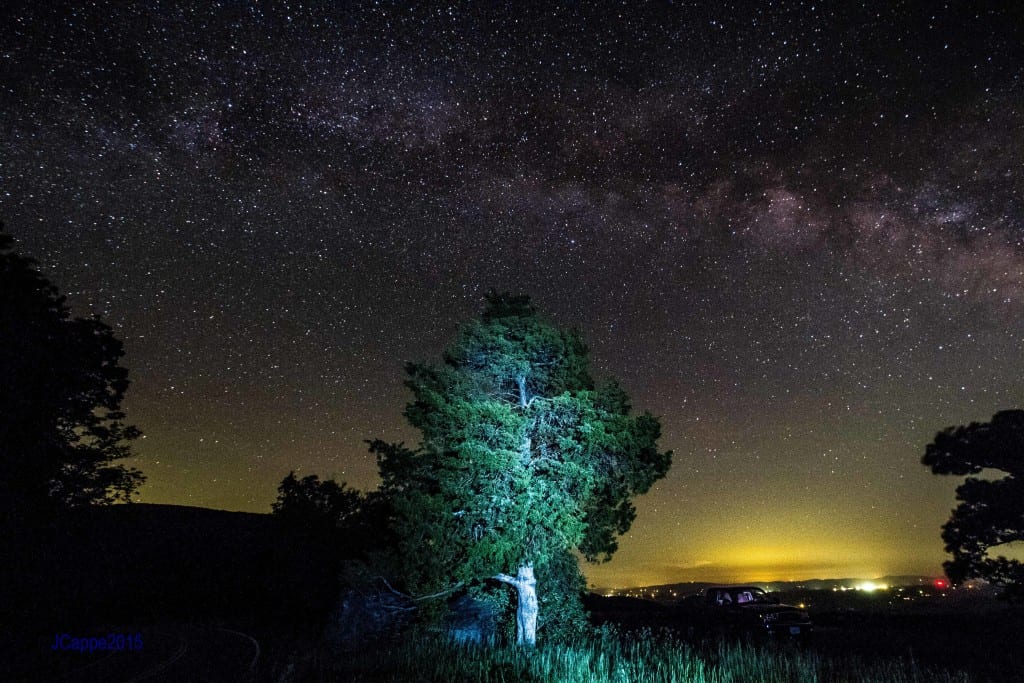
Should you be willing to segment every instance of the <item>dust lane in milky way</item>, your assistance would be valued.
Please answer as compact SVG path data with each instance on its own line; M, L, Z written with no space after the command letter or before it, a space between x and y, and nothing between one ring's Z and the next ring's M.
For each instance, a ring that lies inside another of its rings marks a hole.
M376 474L363 439L417 440L402 419L404 361L436 359L460 322L477 314L489 287L527 292L559 324L579 327L591 346L597 375L619 377L637 406L659 414L676 462L669 476L638 502L639 516L612 563L586 569L597 585L627 585L692 579L751 580L938 571L943 555L939 529L952 507L955 482L931 476L918 460L935 431L1024 405L1020 377L1024 328L1022 41L1022 12L933 6L842 9L797 2L694 6L615 4L542 10L506 5L408 8L377 3L315 4L221 2L195 7L55 4L3 10L0 219L82 314L100 313L124 341L134 382L125 408L147 437L137 443L138 465L150 476L140 500L266 512L282 477L292 468L372 488Z

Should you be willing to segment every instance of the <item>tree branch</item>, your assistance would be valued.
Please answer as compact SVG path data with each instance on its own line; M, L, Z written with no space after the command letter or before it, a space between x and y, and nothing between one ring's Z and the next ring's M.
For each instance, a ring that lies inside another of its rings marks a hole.
M382 582L389 591L401 597L409 599L414 599L409 595L401 592L393 588L390 584L384 577L378 576L377 578Z
M401 592L393 588L385 578L380 576L376 578L379 578L389 591L399 596L415 602L423 601L440 597L451 593L457 590L463 586L464 582L458 582L450 587L431 594L419 596L412 596Z

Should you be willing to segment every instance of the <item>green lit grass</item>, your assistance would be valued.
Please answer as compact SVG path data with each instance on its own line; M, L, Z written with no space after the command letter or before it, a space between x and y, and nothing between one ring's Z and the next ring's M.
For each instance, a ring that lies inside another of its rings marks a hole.
M524 681L547 681L571 683L791 683L925 683L970 683L966 674L929 670L910 660L866 660L855 658L828 658L809 650L790 647L757 646L745 643L721 643L697 649L668 635L642 634L626 637L606 630L580 643L542 646L530 652L514 647L483 648L449 645L437 636L419 635L386 647L370 647L359 653L334 654L325 649L316 649L289 667L291 676L282 676L283 681L353 681L371 683L419 681L478 681L486 683L508 683Z

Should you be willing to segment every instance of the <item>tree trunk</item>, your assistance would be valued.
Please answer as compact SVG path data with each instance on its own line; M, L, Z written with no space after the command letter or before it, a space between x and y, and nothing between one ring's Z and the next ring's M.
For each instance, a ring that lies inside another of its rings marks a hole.
M525 381L525 377L519 375L516 380L519 392L520 408L526 408L529 403L527 399L527 391Z
M518 575L514 577L501 573L493 578L509 584L516 588L518 597L517 612L517 644L523 646L534 647L536 643L536 629L539 607L536 589L536 581L532 565L526 564L518 568Z

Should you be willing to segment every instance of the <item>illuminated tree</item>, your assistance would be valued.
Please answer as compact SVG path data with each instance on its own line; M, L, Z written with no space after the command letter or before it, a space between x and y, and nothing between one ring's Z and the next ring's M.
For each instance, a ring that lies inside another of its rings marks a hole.
M123 354L121 342L114 337L111 329L98 319L73 318L56 288L35 269L35 261L12 252L13 238L0 231L0 459L0 499L5 519L16 524L54 509L127 500L144 479L141 472L112 462L130 456L128 441L140 435L137 428L123 424L120 403L128 386L127 371L117 363Z
M1024 565L1018 560L999 555L992 557L992 551L1006 548L1007 544L1024 541L1024 410L1010 410L996 413L990 423L972 423L968 426L950 427L938 433L932 443L928 445L922 460L936 474L969 475L1000 473L1005 476L983 478L968 476L955 492L960 503L944 526L942 536L953 558L944 564L948 576L953 583L979 577L1003 588L1004 597L1024 599Z
M404 415L423 435L418 451L378 442L371 445L379 460L383 494L391 500L403 556L409 557L405 584L411 592L422 595L490 579L512 586L517 593L517 639L520 644L534 645L540 607L575 591L571 599L579 602L580 573L571 551L580 551L589 561L608 560L617 547L616 537L628 530L636 514L630 497L643 493L670 468L671 454L658 452L659 420L648 413L633 416L627 394L613 382L596 387L588 371L587 348L577 333L559 330L539 318L527 297L489 294L482 319L465 324L439 366L409 364L407 384L414 396Z

